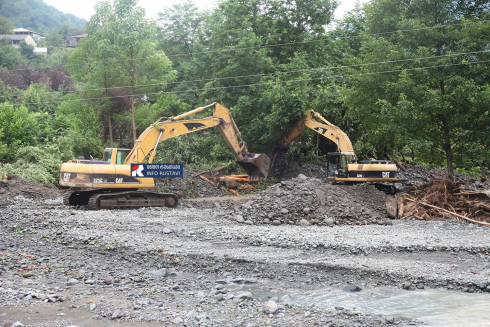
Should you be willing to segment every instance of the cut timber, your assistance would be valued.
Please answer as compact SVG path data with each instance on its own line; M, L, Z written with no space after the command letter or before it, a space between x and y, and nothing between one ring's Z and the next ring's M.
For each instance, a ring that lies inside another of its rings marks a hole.
M386 202L386 209L388 217L393 218L397 218L397 201L395 197L393 196L387 196L386 199L385 204Z
M403 171L407 171L406 170L402 164L395 158L392 158L388 152L385 152L386 155L388 159L389 160L394 162L398 168L399 168Z
M228 191L236 196L239 196L238 192L234 191L236 190L228 189Z
M207 172L208 171L203 171L197 174L193 175L193 177L197 177Z
M240 178L247 178L250 176L245 174L243 175L230 175L224 177Z
M218 177L218 180L221 181L226 181L224 182L232 181L236 182L249 183L253 182L253 181L246 178L241 178L229 177L226 176L222 177Z
M422 202L418 202L419 203L425 206L433 208L447 213L459 218L478 224L484 225L486 226L490 226L490 223L474 220L464 216L450 211L439 207ZM414 200L407 198L408 201L417 202Z
M207 178L201 175L199 175L199 179L200 178L204 181L215 187L217 186L211 181Z

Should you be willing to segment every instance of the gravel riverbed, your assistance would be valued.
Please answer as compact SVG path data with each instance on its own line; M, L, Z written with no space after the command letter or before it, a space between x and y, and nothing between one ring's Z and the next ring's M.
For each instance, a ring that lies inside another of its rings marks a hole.
M483 293L490 292L490 235L487 228L455 222L423 222L411 220L394 220L392 225L337 226L263 225L239 224L222 209L166 208L149 208L137 210L89 211L62 206L60 199L46 202L16 198L11 206L0 208L0 326L10 326L18 321L25 326L284 326L369 326L412 325L422 323L397 317L375 315L333 305L329 308L318 306L314 300L296 305L290 295L313 289L338 289L347 292L389 286L408 291L427 288L442 288L455 292Z

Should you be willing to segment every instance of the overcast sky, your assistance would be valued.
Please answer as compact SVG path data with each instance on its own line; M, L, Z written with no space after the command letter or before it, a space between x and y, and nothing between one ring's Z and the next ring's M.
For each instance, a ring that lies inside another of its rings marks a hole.
M42 0L46 3L53 6L59 10L66 13L70 13L74 15L88 20L94 12L94 6L100 0L84 0L80 1L54 0ZM156 17L159 12L161 12L164 6L170 6L176 3L182 2L182 0L140 0L138 5L146 9L147 16L152 17ZM340 4L336 12L336 18L341 18L345 12L354 8L355 4L357 0L339 0ZM217 0L193 0L200 8L206 8L211 9L217 2ZM369 0L360 0L361 4L366 2Z

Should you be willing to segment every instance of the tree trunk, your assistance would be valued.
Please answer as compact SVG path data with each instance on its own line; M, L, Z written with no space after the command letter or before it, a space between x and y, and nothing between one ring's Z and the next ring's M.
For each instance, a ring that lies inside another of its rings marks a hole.
M444 147L447 163L448 175L448 179L452 181L454 181L454 173L453 160L453 156L451 144L450 139L450 129L446 118L444 118L443 121L444 143Z
M136 129L135 116L135 112L134 101L131 101L132 117L132 121L133 137L134 145L136 142Z
M112 126L111 115L112 114L108 113L108 125L109 129L110 143L111 148L113 148L114 147L113 142L113 135Z

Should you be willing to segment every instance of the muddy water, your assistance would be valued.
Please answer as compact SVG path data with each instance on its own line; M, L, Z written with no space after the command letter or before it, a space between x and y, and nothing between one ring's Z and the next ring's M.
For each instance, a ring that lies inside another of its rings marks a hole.
M425 290L407 291L390 287L378 287L373 289L364 289L360 292L349 292L333 288L302 291L298 289L292 289L287 292L269 293L257 289L251 290L253 294L265 300L269 297L280 297L286 294L290 295L292 304L307 305L314 304L316 308L323 308L332 309L339 307L365 313L376 314L381 314L385 316L392 316L409 320L417 319L424 322L428 326L437 327L441 326L490 327L490 293L474 294L436 290Z

